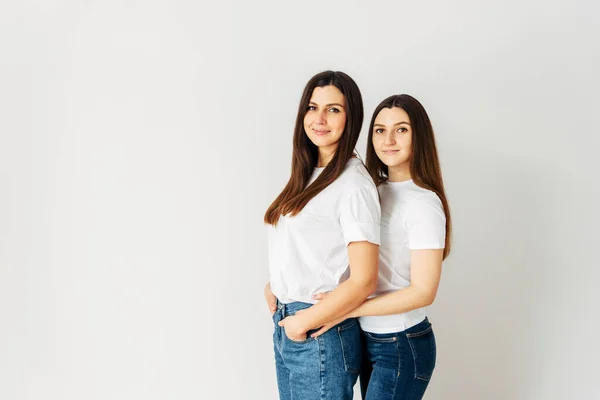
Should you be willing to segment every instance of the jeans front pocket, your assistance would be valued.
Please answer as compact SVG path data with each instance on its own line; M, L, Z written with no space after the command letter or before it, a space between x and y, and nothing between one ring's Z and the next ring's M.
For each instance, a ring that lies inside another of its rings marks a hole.
M306 335L306 339L298 341L297 340L293 340L285 333L285 329L283 329L284 334L287 340L292 343L295 344L303 344L308 343L312 341L315 341L315 338L312 338L310 335L315 332L316 332L316 330L312 330L308 331Z
M434 370L436 361L436 348L435 337L430 323L426 320L418 325L419 329L414 332L407 330L406 335L412 354L414 362L415 378L428 382L430 379Z
M336 328L340 340L344 364L345 371L357 374L360 372L362 361L362 349L360 329L356 318L351 318L341 323Z

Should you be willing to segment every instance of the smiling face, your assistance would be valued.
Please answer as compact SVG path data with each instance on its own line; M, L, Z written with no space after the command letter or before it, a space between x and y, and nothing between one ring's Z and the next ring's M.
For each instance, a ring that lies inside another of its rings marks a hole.
M321 87L317 87L313 90L305 116L303 121L304 129L311 142L319 148L319 157L333 154L344 131L347 117L346 110L346 101L345 97L339 89L332 85Z
M384 164L388 166L390 181L398 181L410 179L410 160L412 152L412 129L409 116L402 108L396 107L391 108L383 108L376 117L373 127L372 142L377 156Z

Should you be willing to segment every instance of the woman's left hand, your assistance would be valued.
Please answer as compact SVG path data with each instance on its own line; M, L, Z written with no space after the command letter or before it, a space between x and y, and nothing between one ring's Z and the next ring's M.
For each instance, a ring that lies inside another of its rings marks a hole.
M303 341L307 339L307 332L309 329L305 327L303 319L297 315L289 316L278 322L279 326L284 328L285 333L288 338L293 341Z

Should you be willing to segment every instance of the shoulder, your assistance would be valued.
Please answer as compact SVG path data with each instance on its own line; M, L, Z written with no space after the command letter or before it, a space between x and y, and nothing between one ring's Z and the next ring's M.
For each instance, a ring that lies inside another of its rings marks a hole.
M340 184L343 186L345 192L349 194L354 192L363 191L373 191L377 194L377 190L375 185L365 166L361 160L357 158L351 158L348 162L343 172L338 179Z
M413 183L410 188L410 197L407 203L407 213L409 214L426 215L437 214L444 217L444 212L443 205L438 195L433 191L420 187Z
M410 199L410 205L422 203L429 204L441 204L441 200L435 192L431 190L423 188L419 186L412 181L410 185L407 189Z

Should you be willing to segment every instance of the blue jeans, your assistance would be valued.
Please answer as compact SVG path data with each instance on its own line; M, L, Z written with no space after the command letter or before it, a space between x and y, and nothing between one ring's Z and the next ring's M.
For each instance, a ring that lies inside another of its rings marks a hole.
M281 400L338 400L353 399L353 387L357 380L362 361L361 332L357 320L353 318L340 323L316 339L310 338L311 330L304 341L292 341L287 337L283 328L276 324L281 320L313 305L306 303L295 302L288 304L278 303L278 308L273 317L275 325L273 337L278 387Z
M432 327L427 318L422 322L402 332L382 334L363 332L363 341L366 353L361 375L361 389L363 400L417 400L422 399L431 377L435 366L436 356L436 348L435 339Z

